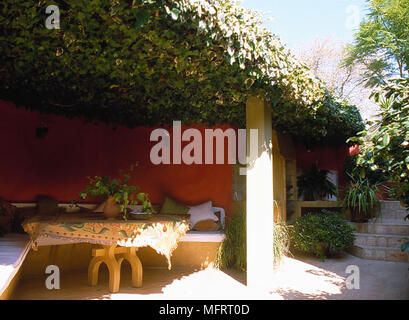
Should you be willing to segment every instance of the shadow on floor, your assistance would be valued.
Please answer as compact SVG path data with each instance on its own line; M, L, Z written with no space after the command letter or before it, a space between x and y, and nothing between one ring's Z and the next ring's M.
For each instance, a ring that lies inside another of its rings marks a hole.
M59 290L48 290L45 285L46 278L50 275L38 276L22 277L12 297L15 300L29 300L33 299L46 300L63 299L65 300L72 299L164 299L170 296L175 297L179 296L187 298L192 294L211 292L214 288L214 282L226 287L239 286L244 287L244 274L229 270L225 272L219 270L209 269L204 270L189 268L176 267L171 270L165 269L153 269L145 268L143 278L143 287L139 288L132 287L131 278L131 269L128 263L124 262L121 272L120 292L113 294L108 291L109 274L107 268L103 263L100 268L98 284L94 287L88 285L87 273L85 271L77 272L70 272L61 274Z

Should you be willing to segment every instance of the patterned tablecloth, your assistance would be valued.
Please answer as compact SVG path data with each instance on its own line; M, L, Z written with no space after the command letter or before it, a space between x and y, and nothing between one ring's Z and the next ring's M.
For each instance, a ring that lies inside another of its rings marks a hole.
M40 237L48 237L65 240L69 243L76 242L82 242L105 245L115 245L130 247L143 247L150 246L159 254L163 255L167 258L169 269L171 268L171 264L170 259L173 252L177 247L179 240L184 237L189 228L189 221L188 217L176 215L162 215L154 214L150 220L124 220L121 218L110 220L105 219L100 213L62 213L55 216L34 216L23 223L23 228L30 236L33 241L33 249L37 251L37 245L36 240Z

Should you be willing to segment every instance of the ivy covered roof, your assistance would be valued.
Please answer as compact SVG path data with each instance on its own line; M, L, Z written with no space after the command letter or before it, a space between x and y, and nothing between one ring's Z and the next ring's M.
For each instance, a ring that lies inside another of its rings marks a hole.
M95 120L132 127L143 125L158 125L178 120L184 123L229 124L245 127L245 103L248 95L257 95L267 100L273 108L273 125L279 130L308 141L342 142L362 129L362 120L356 108L338 101L328 93L322 83L310 75L309 70L295 59L277 37L263 27L261 18L258 14L223 0L86 0L54 1L2 0L0 7L0 98L13 101L17 104L46 113L61 114L68 117L81 117L88 121ZM51 4L58 5L60 12L60 29L50 30L45 27L46 7Z

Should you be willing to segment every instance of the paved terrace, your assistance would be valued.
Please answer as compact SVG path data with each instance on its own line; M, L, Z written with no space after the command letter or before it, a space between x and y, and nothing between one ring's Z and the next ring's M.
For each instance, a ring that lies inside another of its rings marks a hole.
M310 257L285 258L279 268L275 271L274 282L270 285L268 290L257 288L251 289L244 285L245 274L230 271L226 272L210 268L203 270L181 269L166 270L162 269L145 269L143 288L135 288L131 287L130 270L123 270L120 293L111 294L108 290L108 273L105 267L101 265L99 284L95 287L88 286L86 273L70 273L61 275L60 290L47 290L44 286L46 275L30 279L22 278L13 298L18 299L108 299L112 300L123 299L217 299L271 299L275 300L292 299L392 299L409 300L409 272L407 263L365 260L347 254L339 257L328 259L324 262ZM360 270L360 290L351 290L346 288L346 278L349 274L345 272L348 265L357 265ZM124 263L124 268L130 267Z

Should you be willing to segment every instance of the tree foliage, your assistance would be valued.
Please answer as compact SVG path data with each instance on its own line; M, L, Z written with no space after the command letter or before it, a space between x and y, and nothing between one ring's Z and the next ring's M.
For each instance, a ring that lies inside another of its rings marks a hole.
M360 153L357 159L357 165L362 168L362 175L365 175L365 168L375 171L381 171L388 177L397 184L393 189L396 198L401 200L409 209L409 79L404 79L400 78L392 80L386 85L376 90L373 95L376 101L380 104L381 110L380 119L375 121L373 125L370 129L361 132L358 137L349 140L360 143Z
M264 28L259 15L225 0L180 0L176 1L158 0L91 0L86 2L79 0L32 1L28 0L4 0L0 4L0 97L42 112L61 114L68 117L81 117L89 121L100 121L133 127L141 125L159 125L177 120L206 124L227 123L245 126L245 102L249 95L259 96L271 104L274 111L274 125L297 136L308 136L316 140L328 139L337 123L348 126L336 132L336 139L346 140L345 131L355 131L356 112L351 106L338 109L336 104L328 98L323 84L310 75L309 70L298 62L273 34ZM60 29L49 30L43 26L46 18L45 9L49 4L58 5L61 14ZM299 128L293 126L294 122L306 126L301 135ZM354 115L350 119L343 116L348 112Z
M318 38L298 48L295 55L311 70L312 74L324 82L327 88L336 96L352 105L356 105L362 115L367 117L372 115L379 111L369 97L371 93L371 89L362 84L361 77L366 67L361 63L357 63L347 66L343 63L348 53L343 43L335 40L333 37L326 37L324 38Z
M363 80L370 86L374 86L378 84L385 84L387 79L393 76L405 77L409 77L409 0L369 0L368 5L369 13L361 24L359 29L355 36L355 42L349 48L349 55L345 62L348 65L352 65L358 62L366 65L366 72L363 73Z

